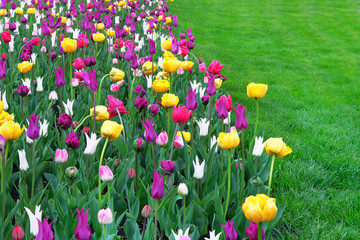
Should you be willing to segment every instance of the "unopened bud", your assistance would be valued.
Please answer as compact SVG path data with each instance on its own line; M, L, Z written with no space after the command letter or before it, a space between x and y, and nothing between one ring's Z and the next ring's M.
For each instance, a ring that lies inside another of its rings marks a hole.
M135 170L132 168L130 168L128 172L128 175L129 179L133 180L136 176Z
M68 167L65 171L67 177L72 180L76 178L78 174L78 169L76 167L72 166L73 167Z
M150 217L152 212L151 211L151 207L149 205L145 205L142 210L141 214L143 218L148 218Z
M183 183L180 183L178 187L178 192L182 197L183 195L183 197L188 195L188 190L187 186Z
M117 168L120 164L120 158L118 158L114 160L113 164L114 168Z

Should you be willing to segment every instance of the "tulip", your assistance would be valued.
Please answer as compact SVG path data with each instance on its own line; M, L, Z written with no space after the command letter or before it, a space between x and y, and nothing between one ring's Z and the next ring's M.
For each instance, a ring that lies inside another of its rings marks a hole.
M96 42L103 42L105 39L105 35L101 33L97 32L98 33L94 33L92 36L93 41Z
M242 104L238 104L238 109L234 108L233 108L235 112L237 117L235 126L239 129L243 130L247 128L248 126L248 122L245 116L245 110L246 106L243 107Z
M6 76L6 61L8 60L4 60L0 58L0 80L5 78Z
M159 111L159 106L156 104L151 104L149 107L149 114L152 116L158 115L157 114Z
M204 175L205 161L205 159L200 165L199 160L197 155L195 161L193 161L194 171L194 178L197 179L202 179Z
M0 126L0 135L1 135L7 140L5 141L12 140L17 140L25 129L25 127L24 125L21 129L19 124L12 121L7 121Z
M153 118L150 122L148 119L145 119L145 124L143 121L142 123L145 129L145 140L148 142L154 142L156 140L157 136L157 135L153 127Z
M258 224L255 223L251 221L249 225L249 228L245 227L245 231L247 235L250 239L251 240L258 240ZM261 239L263 240L265 237L265 233L263 229L261 231Z
M143 138L141 137L139 138L138 139L134 141L134 150L137 151L141 151L145 149L145 142Z
M93 70L88 72L85 72L83 78L84 81L83 85L84 85L90 89L91 91L96 92L98 89L98 85L96 75L96 69Z
M80 212L78 208L75 210L77 211L78 219L78 224L76 228L75 229L74 235L76 240L89 240L91 237L91 231L88 222L88 215L89 209L88 209L85 214L83 207Z
M182 135L184 138L185 142L188 142L186 143L190 142L191 138L191 133L189 132L181 131L183 132L178 131L177 134L177 135L181 137Z
M200 118L202 119L196 121L199 127L200 131L199 135L202 136L206 136L208 135L209 125L210 124L208 119L204 118Z
M163 146L167 144L168 142L168 136L166 132L162 132L157 136L156 140L156 144L160 146Z
M150 217L152 212L151 209L150 205L145 205L142 210L141 213L142 217L144 218L148 218Z
M215 60L209 65L208 69L209 73L211 73L215 75L219 75L221 71L223 66L224 66L224 64L220 64L220 62L216 60Z
M189 88L188 94L186 98L186 107L190 110L195 110L197 108L196 95L196 89Z
M183 230L179 229L178 234L177 234L172 230L173 235L175 239L176 240L190 240L192 239L188 236L189 234L189 229L191 228L187 228L183 233Z
M217 142L219 146L223 149L228 149L235 148L239 145L240 141L240 139L237 132L234 131L230 133L226 133L222 132L220 133L218 139L217 137Z
M32 213L31 210L25 207L24 207L28 215L30 223L30 233L35 236L37 236L39 232L39 224L37 220L40 220L41 222L42 216L42 211L40 211L40 205L37 205L35 209L35 214Z
M51 91L49 95L49 100L54 101L58 99L56 91Z
M218 116L219 118L224 120L225 119L228 117L228 112L226 108L226 107L225 103L226 104L223 99L220 98L219 101L218 108L217 106Z
M107 108L108 107L101 105L95 107L95 121L103 121L109 119L109 111L108 113ZM90 108L90 115L92 115L92 120L94 117L94 108Z
M24 233L23 229L19 226L15 226L13 230L12 235L13 240L22 240L24 237Z
M18 89L17 91L18 95L22 96L20 97L26 97L24 96L28 95L30 90L29 89L26 85L20 85L19 87L18 85Z
M178 59L174 58L165 58L164 62L163 63L163 71L170 73L176 73L179 68L181 64L181 63Z
M66 145L71 148L75 149L78 148L78 147L80 143L77 137L77 133L73 131L66 137Z
M189 119L192 113L192 110L189 111L185 106L179 106L177 107L173 106L173 111L172 116L175 123L179 123L182 124L186 123Z
M219 90L223 82L223 80L219 78L216 78L214 82L215 86L215 90Z
M109 114L110 119L111 118L119 114L118 113L124 113L128 114L128 113L125 108L123 102L115 98L110 95L107 95L108 100L109 104L108 110Z
M6 146L6 140L1 134L0 136L0 151L4 151Z
M63 49L65 53L72 53L76 51L77 47L77 40L75 40L68 38L64 38L61 42L61 46Z
M167 172L170 174L172 174L175 169L176 163L174 161L168 160L161 160L160 162L161 168L162 168Z
M23 62L18 64L17 67L19 71L19 72L23 73L27 73L28 72L32 69L33 63L31 63L27 61L23 61Z
M163 185L164 177L165 174L164 173L160 179L160 177L158 172L154 171L154 174L153 183L151 187L151 194L152 198L157 200L161 199L164 195L164 189Z
M110 77L111 81L118 82L124 78L125 74L124 72L116 68L112 68L110 72Z
M216 93L215 84L215 77L213 76L209 77L208 78L208 84L206 89L206 93L210 96L212 96Z
M184 147L184 143L182 137L179 135L175 135L174 146L179 149L182 149Z
M291 153L292 151L292 149L285 144L282 139L283 138L271 138L267 140L265 144L265 149L268 154L274 154L277 156L275 157L281 158Z
M74 63L72 65L75 69L79 70L83 68L85 67L83 66L85 66L83 61L80 57L75 59L74 58Z
M101 133L103 138L109 138L109 141L113 141L117 139L120 135L123 129L123 126L113 121L107 120L103 122L101 129Z
M134 101L134 106L138 109L145 109L148 105L148 101L145 97L137 96L135 100Z
M247 85L247 93L248 97L253 98L260 98L264 97L268 89L268 86L265 84L259 84L251 83Z
M172 44L172 40L166 40L162 42L161 45L162 48L167 50L171 50Z
M142 67L143 74L146 75L152 75L153 73L158 71L158 66L153 62L147 61Z
M33 115L32 113L31 117L28 117L29 121L29 126L26 133L29 138L33 140L37 139L39 137L40 133L38 123L39 119L39 115L37 118L34 113Z
M95 65L96 63L96 61L94 57L88 56L90 57L84 58L83 62L84 61L85 66L86 66L90 67Z
M91 133L91 137L89 138L88 134L85 133L86 141L86 147L84 151L84 154L88 156L92 155L96 152L96 148L101 139L102 138L97 139L95 133Z
M48 224L48 219L44 219L43 223L38 219L37 218L39 229L39 231L35 239L33 240L52 240L54 238L53 233L51 229L53 222L49 223Z
M152 90L153 88L154 92L159 93L163 93L169 90L170 89L170 85L169 81L165 80L155 80L152 84Z
M111 92L118 92L120 88L119 85L115 84L111 84L110 89Z
M187 187L184 183L180 183L178 187L178 192L180 195L184 197L188 195L188 189Z
M65 67L63 71L62 68L58 66L55 70L55 85L59 87L61 87L65 85L65 81L64 77Z
M128 175L129 179L133 180L136 176L136 173L134 169L132 168L130 168L128 172Z
M63 129L63 130L67 130L72 124L72 120L70 116L71 115L65 114L67 113L62 113L59 118L58 121L58 123L59 127Z
M98 219L99 223L104 225L111 224L113 221L113 216L112 212L110 208L105 208L107 209L101 209L98 213Z
M236 240L237 238L237 233L234 227L234 220L230 220L232 221L227 221L227 223L225 225L221 224L222 228L223 227L225 234L226 240Z
M256 223L268 222L274 219L277 213L276 199L274 198L270 198L266 195L264 194L258 194L255 196L250 196L245 199L245 201L242 206L242 211L243 209L244 214L247 219Z
M264 149L265 143L263 143L263 137L255 137L255 142L252 154L253 156L260 157L262 154Z
M67 168L66 167L65 173L67 177L71 180L73 180L77 177L78 173L78 169L76 167L72 166Z
M199 71L201 72L205 72L206 70L206 66L204 62L202 62L199 66Z
M107 182L112 181L114 176L111 170L108 166L100 166L100 171L99 169L100 175L100 177L103 182Z
M24 149L20 150L18 150L19 162L19 166L20 170L24 171L28 171L27 170L29 167L28 163L26 159L26 154Z

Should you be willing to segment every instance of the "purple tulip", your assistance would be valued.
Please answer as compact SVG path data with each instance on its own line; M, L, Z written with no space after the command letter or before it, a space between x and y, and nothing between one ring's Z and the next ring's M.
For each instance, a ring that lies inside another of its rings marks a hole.
M233 108L236 114L237 119L235 124L236 128L241 129L246 129L248 126L248 121L245 116L245 112L246 106L243 107L242 104L238 104L238 108L239 109Z
M153 127L153 120L149 121L150 120L146 119L145 120L146 123L142 122L143 125L145 129L145 140L148 142L154 142L156 140L157 136L157 135Z
M228 112L226 108L226 103L221 97L219 100L218 110L217 108L218 112L218 117L221 119L226 119L228 116Z
M78 148L80 142L79 141L77 137L77 133L73 131L66 137L66 145L71 148L74 148L72 149Z
M0 58L0 80L5 78L6 76L6 61L8 60L2 60L4 59Z
M197 108L196 95L196 89L189 88L188 94L186 98L186 107L190 110L195 110Z
M90 67L95 65L96 63L96 61L94 57L88 56L90 57L84 58L83 62L84 61L85 66L86 66Z
M129 62L130 61L132 60L133 50L132 51L133 45L131 44L127 44L126 47L127 48L126 52L124 56L124 59Z
M159 112L159 106L156 104L151 104L149 108L149 111L150 115L154 116L158 114L157 113Z
M181 39L185 39L186 38L186 34L179 32L179 38Z
M153 183L151 187L151 195L153 199L157 199L157 200L161 199L164 195L164 190L163 183L165 174L164 173L160 179L160 177L159 173L156 171L154 171L154 174Z
M145 95L146 92L143 86L142 85L138 85L135 89L134 91L136 94L140 94L141 97Z
M83 76L84 81L83 85L84 85L90 89L91 91L96 92L98 89L98 85L96 77L96 69L93 69L87 73L86 71L84 74L84 78Z
M177 27L178 25L178 18L176 14L175 13L172 17L172 23L174 27Z
M192 36L191 29L192 28L188 28L187 31L187 36L190 38Z
M104 18L104 24L105 28L106 28L108 29L112 27L112 17L109 15L105 15Z
M148 105L148 101L145 97L137 96L135 100L134 101L134 106L138 109L145 109Z
M137 69L139 65L138 62L138 58L137 54L133 53L131 58L131 62L130 64L131 68L136 69Z
M206 106L209 102L209 96L204 96L201 98L202 104Z
M222 228L223 227L225 234L226 240L236 240L237 238L237 233L234 227L234 220L230 220L232 221L228 221L225 225L221 224Z
M168 160L161 160L160 162L161 168L162 168L167 172L170 174L174 172L173 171L175 170L176 163L174 161Z
M43 223L38 219L37 218L39 229L38 234L34 240L52 240L54 238L53 233L51 229L53 222L49 223L48 224L48 219L44 219Z
M249 225L249 228L244 227L246 228L245 229L246 233L250 239L251 240L258 240L258 224L255 224L255 223L251 221ZM262 232L261 239L263 240L265 237L265 233L262 227Z
M215 85L215 76L210 76L212 77L208 77L208 85L206 91L206 92L209 96L213 96L216 92Z
M171 53L176 54L178 54L179 50L180 50L179 45L179 44L176 38L175 38L171 40L173 41L172 42Z
M62 113L59 118L58 121L58 126L64 130L68 129L72 124L72 120L71 116L65 113Z
M31 114L31 115L32 116L28 117L29 121L29 125L26 133L29 138L33 140L37 139L38 138L40 134L38 122L39 120L39 115L37 118L35 114Z
M21 85L19 86L18 87L18 92L17 90L18 95L22 96L22 97L26 96L29 92L29 88L25 85Z
M149 54L152 55L156 53L156 49L155 42L151 39L149 37L148 41L149 45Z
M85 214L83 207L80 212L78 209L76 209L78 217L78 224L76 228L74 233L76 240L89 240L91 237L91 231L88 224L88 216L89 208Z
M0 151L1 151L5 150L6 144L6 140L1 134L0 137Z
M59 65L55 70L55 75L56 73L55 80L55 85L59 87L61 87L65 85L64 73L65 69L65 67L63 71L62 69Z
M50 30L49 30L47 21L42 21L41 24L41 34L47 36L50 34Z
M137 139L136 142L135 147L137 148L133 148L137 151L141 151L144 150L145 146L145 142L143 138L141 137Z

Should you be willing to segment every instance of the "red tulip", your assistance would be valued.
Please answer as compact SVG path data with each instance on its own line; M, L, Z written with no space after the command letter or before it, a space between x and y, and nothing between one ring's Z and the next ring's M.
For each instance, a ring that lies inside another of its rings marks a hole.
M172 112L173 121L176 123L184 124L185 123L188 121L192 113L192 110L188 110L185 106L180 106L180 105L176 107L174 105L173 110L173 114Z
M7 43L11 41L11 38L10 31L5 31L1 33L1 37L4 42Z

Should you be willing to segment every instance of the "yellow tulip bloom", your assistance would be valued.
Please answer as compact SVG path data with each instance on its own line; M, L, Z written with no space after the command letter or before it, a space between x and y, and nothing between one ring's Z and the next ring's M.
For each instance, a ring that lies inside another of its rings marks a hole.
M164 40L161 44L161 46L162 48L170 51L172 46L172 40Z
M253 98L260 98L264 97L268 89L268 86L265 84L261 84L250 83L247 87L247 93L248 97Z
M17 67L19 71L19 72L23 73L27 73L28 72L32 69L33 63L31 63L28 61L23 61L23 62L18 64Z
M97 121L103 121L109 119L109 114L106 106L100 105L95 107L95 119ZM94 115L94 108L90 108L90 115L93 115ZM93 116L91 117L93 120Z
M171 94L167 93L163 95L161 99L161 104L163 107L168 108L175 106L178 104L179 100L178 96L177 96L173 94Z
M153 88L154 92L159 93L163 93L169 90L170 89L170 85L169 81L165 80L155 80L152 85L152 90Z
M125 75L125 73L123 71L116 68L112 68L110 72L110 77L111 81L117 82L123 79Z
M240 139L237 132L235 131L234 131L230 133L226 133L222 132L220 133L218 139L217 137L217 142L219 146L223 149L228 149L235 148L239 145L240 141Z
M75 40L68 38L64 38L62 42L61 41L61 46L64 50L64 52L68 53L72 53L76 51L77 47L77 40Z
M25 125L21 128L19 124L12 121L8 121L6 122L0 126L0 133L7 141L10 140L17 140L25 129Z
M95 33L92 35L94 42L103 42L105 39L105 35L101 33L97 32L98 33Z
M123 129L123 126L113 121L107 120L102 124L101 131L102 137L105 138L109 137L109 141L113 141L117 139L120 135Z
M255 223L266 222L270 221L274 219L277 213L276 199L274 198L269 198L267 195L263 194L258 194L255 196L250 196L246 198L244 204L242 205L242 209L244 214L247 219L254 222Z
M191 138L191 134L192 133L183 131L182 130L182 135L181 133L179 130L177 133L177 135L178 135L182 137L183 134L185 142L188 142L186 143L190 142Z
M165 58L164 62L163 63L163 69L164 71L169 73L173 73L177 72L177 71L179 68L181 64L181 61L177 60L179 59L173 58Z
M281 158L291 153L292 151L292 149L285 144L282 139L283 138L271 138L267 140L265 144L265 149L268 154L277 154L275 155L279 158Z
M194 63L190 61L185 61L181 62L180 68L181 67L184 71L191 69L193 67Z
M14 119L14 114L10 114L5 111L2 111L0 114L0 126L6 122L9 121L13 121Z
M155 63L148 61L144 63L142 67L143 73L143 74L147 75L151 75L153 72L157 72L158 71L158 67Z

